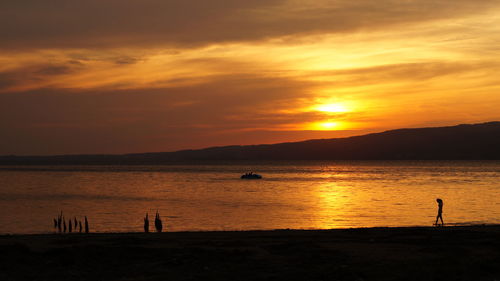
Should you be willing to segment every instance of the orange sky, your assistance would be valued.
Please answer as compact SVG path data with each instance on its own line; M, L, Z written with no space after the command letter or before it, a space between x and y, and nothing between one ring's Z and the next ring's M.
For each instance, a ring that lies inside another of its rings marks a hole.
M166 0L48 1L28 0L24 1L1 1L0 11L0 154L118 153L164 151L220 145L270 143L347 136L404 127L439 126L500 120L500 0L477 1L463 0L448 1L422 0L415 1L281 0Z

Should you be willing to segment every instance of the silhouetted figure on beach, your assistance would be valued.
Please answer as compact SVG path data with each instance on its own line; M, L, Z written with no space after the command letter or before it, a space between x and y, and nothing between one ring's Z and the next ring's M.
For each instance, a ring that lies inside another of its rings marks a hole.
M63 232L66 233L67 229L66 222L64 218L65 217L62 218L63 224Z
M162 232L162 222L159 214L157 210L155 218L155 227L157 232Z
M79 231L81 234L82 230L82 223L83 222L79 221Z
M149 233L149 222L148 213L146 213L146 215L144 219L144 231L145 233Z
M443 205L443 200L438 198L436 200L438 204L438 211L436 219L435 225L438 226L438 221L440 218L441 222L441 226L444 226L443 217L442 219Z
M89 226L88 221L86 215L84 220L85 222L85 233L89 233Z
M53 220L54 224L54 229L57 229L58 228L57 219L54 218Z
M72 231L72 221L70 218L68 221L68 232L71 233Z
M74 217L74 225L75 231L76 233L76 228L78 224L77 221L76 217Z

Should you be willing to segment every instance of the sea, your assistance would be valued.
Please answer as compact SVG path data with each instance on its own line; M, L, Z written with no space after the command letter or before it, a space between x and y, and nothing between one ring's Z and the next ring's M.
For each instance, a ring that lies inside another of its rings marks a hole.
M144 217L148 214L152 231L154 218L157 211L163 222L163 231L205 231L350 228L369 227L433 226L437 212L437 197L444 201L443 218L446 225L500 224L500 161L302 161L298 162L247 162L152 166L0 166L0 234L56 233L53 220L61 214L67 219L82 221L87 216L91 232L143 232ZM262 175L263 179L251 180L239 178L248 171Z

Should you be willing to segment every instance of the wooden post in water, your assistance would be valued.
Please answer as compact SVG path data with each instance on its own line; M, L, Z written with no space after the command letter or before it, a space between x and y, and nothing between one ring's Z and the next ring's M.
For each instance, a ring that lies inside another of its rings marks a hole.
M88 221L86 215L85 217L85 233L89 233L89 226Z
M155 225L156 231L161 233L162 231L162 222L158 211L156 212L155 221Z
M58 232L61 233L62 231L62 210L58 217L57 222Z
M149 233L149 222L148 213L146 213L146 215L144 219L144 231L145 233Z

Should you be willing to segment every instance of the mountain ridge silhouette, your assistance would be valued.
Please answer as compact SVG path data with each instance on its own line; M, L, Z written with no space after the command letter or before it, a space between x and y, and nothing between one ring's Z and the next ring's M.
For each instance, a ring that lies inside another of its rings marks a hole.
M454 126L398 129L381 132L343 138L319 139L271 144L224 146L166 152L136 153L132 154L70 155L36 156L18 156L12 155L0 156L0 165L83 165L87 164L108 165L130 164L135 165L141 164L148 165L193 162L220 161L298 160L500 160L500 121L495 121L479 124L463 124Z

